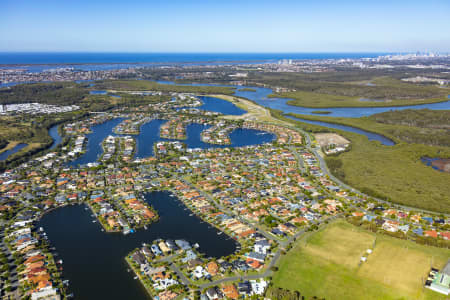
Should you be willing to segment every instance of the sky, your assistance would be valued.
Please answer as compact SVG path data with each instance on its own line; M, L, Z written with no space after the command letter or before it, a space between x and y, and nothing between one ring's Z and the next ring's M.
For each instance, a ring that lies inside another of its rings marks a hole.
M161 1L145 0L0 0L0 52L28 51L83 52L247 52L410 52L420 51L450 52L450 1L383 0L375 1L354 0L350 1L256 0L227 0L223 1L207 0L165 0Z

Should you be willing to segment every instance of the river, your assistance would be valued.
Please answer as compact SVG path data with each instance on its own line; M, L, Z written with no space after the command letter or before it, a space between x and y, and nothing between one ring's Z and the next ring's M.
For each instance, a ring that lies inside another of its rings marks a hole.
M53 140L52 146L51 144L50 149L54 149L62 141L62 137L60 135L58 131L59 124L57 124L53 126L49 129L49 134L52 138Z
M11 155L18 152L19 151L27 146L29 144L24 143L20 143L18 144L12 148L1 153L0 154L0 161L4 161L5 160Z
M239 97L247 98L262 106L273 109L281 110L285 114L293 113L293 114L316 115L312 112L319 110L316 108L311 108L288 105L286 102L292 99L282 98L269 98L268 95L272 94L272 89L268 88L249 86L241 86L210 84L200 84L195 83L191 84L183 84L181 85L204 86L209 86L232 87L236 88L233 95ZM450 100L445 102L417 105L413 105L397 107L354 107L332 108L326 108L320 109L330 112L327 116L336 117L347 117L356 118L373 115L374 114L394 110L415 109L450 110ZM364 135L370 140L374 140L378 141L384 145L391 146L395 144L393 141L381 135L360 129L348 126L335 124L321 121L311 121L290 116L286 116L292 119L307 123L318 125L330 128L334 128L352 132ZM176 84L171 81L156 81L162 84ZM243 91L244 88L249 88L255 91Z

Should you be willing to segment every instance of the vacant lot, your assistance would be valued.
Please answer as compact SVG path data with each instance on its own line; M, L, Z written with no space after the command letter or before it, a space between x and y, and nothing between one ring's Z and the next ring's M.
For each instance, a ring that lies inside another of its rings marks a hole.
M414 243L368 232L343 221L338 221L299 241L295 247L281 260L279 270L273 277L275 286L299 291L308 298L313 296L324 297L328 299L445 299L441 295L422 288L421 279L428 273L431 263L436 267L441 268L450 256L450 250L422 246ZM375 244L373 253L368 257L368 261L358 266L361 255Z
M341 136L337 134L333 133L319 133L314 135L317 141L321 147L325 147L332 144L337 145L346 145L350 143L348 140Z

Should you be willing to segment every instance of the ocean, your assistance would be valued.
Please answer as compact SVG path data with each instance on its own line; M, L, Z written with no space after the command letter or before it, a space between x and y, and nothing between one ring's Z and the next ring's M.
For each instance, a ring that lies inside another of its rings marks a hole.
M269 62L277 61L281 59L329 59L354 58L375 57L389 53L93 53L69 52L0 52L0 65L49 65L53 64L57 65L98 64L138 64L145 63L154 64L177 63L210 63L233 62Z

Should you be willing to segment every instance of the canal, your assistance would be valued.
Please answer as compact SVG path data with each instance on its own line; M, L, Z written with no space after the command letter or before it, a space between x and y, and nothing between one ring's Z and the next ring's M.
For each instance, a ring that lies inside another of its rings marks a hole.
M120 233L106 233L102 231L98 222L92 223L95 219L84 205L67 206L53 211L43 216L37 227L43 227L52 245L56 248L59 255L56 259L63 259L63 277L70 280L70 291L74 293L76 299L115 299L119 300L128 299L148 299L146 292L138 280L134 280L133 272L127 272L128 267L124 259L126 255L134 249L141 246L143 242L149 243L158 238L167 239L184 239L193 244L197 242L200 246L200 251L207 256L219 258L233 253L236 249L236 242L224 234L218 235L219 231L191 213L177 197L171 197L168 191L158 191L145 194L145 200L158 211L160 218L158 222L150 225L147 231L143 229L125 236Z
M187 125L186 129L187 139L181 141L187 145L187 148L198 148L205 149L214 148L241 147L269 143L275 139L275 135L267 132L253 129L237 128L230 133L231 145L216 145L202 142L200 136L202 131L210 127L209 125L205 126L201 124L194 123ZM87 135L88 141L87 140L86 152L76 159L68 163L69 166L76 167L76 166L96 162L103 152L101 145L102 141L109 135L114 135L113 130L123 119L118 118L107 121L101 124L92 126L92 133ZM139 135L135 136L136 142L136 149L135 158L142 158L154 155L153 150L154 143L160 141L174 141L172 140L160 138L160 126L166 122L166 120L157 119L146 123L141 126Z

